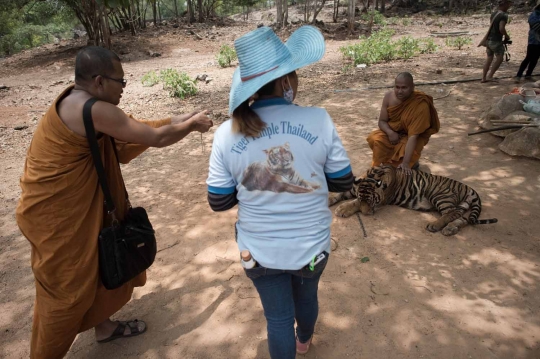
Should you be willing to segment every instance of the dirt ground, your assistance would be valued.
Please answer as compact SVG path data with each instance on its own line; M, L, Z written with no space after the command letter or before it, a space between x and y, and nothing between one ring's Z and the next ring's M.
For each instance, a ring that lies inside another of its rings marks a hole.
M477 129L476 120L490 104L515 86L510 79L494 84L469 83L418 87L439 99L435 101L441 120L441 130L424 150L421 162L433 172L465 182L479 192L483 201L482 218L498 217L498 224L465 228L453 238L427 232L423 226L437 214L416 212L395 207L383 208L372 217L362 217L368 235L364 238L357 218L334 218L332 232L339 245L332 254L320 285L320 313L312 348L305 358L443 358L540 358L540 222L540 162L507 156L496 148L501 139L488 134L467 137L467 132ZM113 318L138 318L147 321L150 330L141 337L96 344L92 330L78 335L67 358L268 358L265 321L256 291L240 267L233 229L237 210L213 214L206 201L206 179L212 139L216 127L201 139L197 133L170 147L150 150L122 168L133 204L145 205L157 230L159 252L144 287L136 289L132 300ZM24 165L25 153L39 118L72 77L74 57L82 42L70 42L45 47L0 60L0 83L10 87L0 93L0 358L28 358L35 287L30 266L30 246L18 229L13 215L20 193L18 182ZM214 58L219 46L254 28L256 23L237 23L229 27L195 28L205 39L197 41L182 27L175 29L169 26L143 32L135 40L128 35L115 37L128 81L120 107L140 118L157 118L202 108L211 110L217 125L226 119L229 86L234 68L219 69ZM300 84L298 104L325 107L333 117L357 175L370 165L371 154L365 138L377 125L377 117L384 90L334 92L338 90L390 84L399 71L410 70L418 82L480 77L485 49L473 46L460 50L443 48L435 54L358 69L344 70L339 47L355 40L337 41L328 38L325 58L319 63L299 71ZM194 76L202 72L214 79L208 84L199 83L200 94L186 101L169 98L159 85L144 88L139 81L145 72L173 67ZM478 43L488 22L488 17L438 18L443 27L424 25L430 19L417 15L409 26L392 25L399 33L425 37L428 31L467 29L475 33L473 44ZM525 53L527 28L525 15L517 15L509 26L513 38L512 61L502 66L498 75L514 75ZM149 57L148 50L160 52L161 57ZM14 126L29 126L15 131Z

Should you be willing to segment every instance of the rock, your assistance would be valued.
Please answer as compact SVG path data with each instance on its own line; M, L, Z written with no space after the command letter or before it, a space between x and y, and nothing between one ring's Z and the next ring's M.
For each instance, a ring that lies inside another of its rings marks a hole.
M523 105L518 101L524 101L524 96L517 94L504 95L500 100L499 100L490 106L488 110L484 112L478 121L479 126L485 129L490 129L494 127L491 121L496 120L503 120L507 116L512 113L518 111L523 111Z
M526 121L530 119L532 114L527 112L521 111L515 111L503 118L502 120L507 121ZM517 129L510 129L498 131L490 132L491 134L499 137L503 137L503 138L510 134L519 130L519 128ZM494 124L496 125L491 124L495 127L507 125L508 124Z
M207 84L213 80L212 78L208 77L207 77L205 81L206 85Z
M0 90L8 89L9 87L5 85L0 85Z
M150 57L160 57L161 55L161 53L152 51L153 50L149 50L148 53Z
M26 125L20 125L15 127L14 126L14 130L21 131L19 130L23 130L29 127Z
M61 84L65 83L64 82L63 80L60 80L56 81L52 83L51 82L51 86L55 86Z
M79 39L77 38L83 37L87 35L87 32L82 30L76 30L78 29L74 30L73 31L73 38L75 39Z
M264 26L264 24L263 23L259 23L257 26L257 28L265 27Z
M428 26L433 24L435 21L433 18L432 20L428 20L425 24Z
M512 156L522 156L540 159L540 128L534 127L527 127L519 130L519 131L509 134L499 145L500 150Z
M195 80L198 81L206 81L206 80L208 76L207 74L197 74Z
M436 72L436 74L441 74L444 72L440 69L437 69Z

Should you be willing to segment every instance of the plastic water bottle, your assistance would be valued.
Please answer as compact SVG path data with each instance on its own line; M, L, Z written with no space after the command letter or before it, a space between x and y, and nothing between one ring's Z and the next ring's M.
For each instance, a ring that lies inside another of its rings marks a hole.
M249 250L244 250L240 252L241 258L241 262L242 266L246 269L249 269L255 267L256 263L257 262L253 259Z

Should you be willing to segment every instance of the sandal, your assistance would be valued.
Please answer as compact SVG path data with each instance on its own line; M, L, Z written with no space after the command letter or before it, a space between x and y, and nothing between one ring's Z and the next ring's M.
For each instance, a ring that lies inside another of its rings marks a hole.
M126 321L116 321L118 324L117 328L114 331L108 338L101 340L96 341L99 343L105 343L120 338L125 338L130 337L137 336L147 331L147 326L145 322L135 319L135 320L124 322ZM125 332L126 326L128 326L130 330L130 334L124 334ZM139 323L142 323L145 327L141 330L139 330Z

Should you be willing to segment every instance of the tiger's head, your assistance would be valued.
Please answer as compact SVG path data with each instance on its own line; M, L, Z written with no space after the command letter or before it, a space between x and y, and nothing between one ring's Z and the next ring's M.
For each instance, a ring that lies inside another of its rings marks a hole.
M374 214L376 208L386 204L389 199L389 195L394 192L394 186L396 182L396 169L392 166L386 165L382 165L369 169L364 177L355 180L355 193L360 203L360 212L365 215L370 214Z

